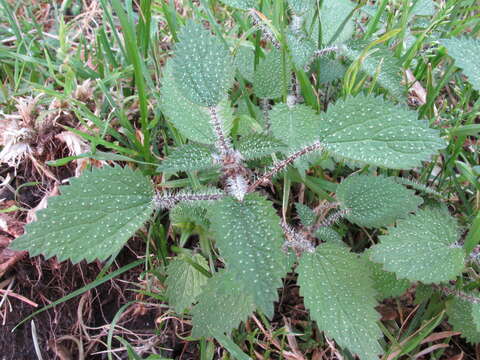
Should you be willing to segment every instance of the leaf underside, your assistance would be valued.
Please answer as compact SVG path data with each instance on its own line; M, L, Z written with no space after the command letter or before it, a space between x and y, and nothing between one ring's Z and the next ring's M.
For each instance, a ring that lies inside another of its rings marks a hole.
M358 175L351 176L344 180L337 188L336 196L343 209L349 209L348 213L345 217L350 221L360 226L371 227L380 227L392 224L397 219L406 217L409 213L414 211L421 205L423 201L421 197L415 196L413 191L409 190L390 179L377 176Z
M201 25L190 20L182 29L179 35L180 40L175 47L175 56L173 60L173 73L177 87L184 96L192 102L202 106L208 107L217 105L226 96L229 89L232 84L234 72L233 58L225 44L218 37L213 35Z
M396 227L388 227L388 235L380 236L380 243L374 246L371 251L371 259L378 263L382 263L385 270L396 273L397 277L415 281L420 281L424 283L437 283L454 279L463 271L465 253L463 249L453 246L458 238L458 226L455 219L442 209L432 209L418 210L416 215L411 215L404 220L399 220Z
M383 351L377 340L383 335L376 323L379 319L379 315L375 310L376 303L373 283L369 276L369 269L365 262L346 248L333 244L323 244L317 248L316 253L304 253L297 271L299 275L298 282L306 306L310 311L312 319L316 321L319 329L325 332L328 337L332 337L340 346L348 348L352 352L358 354L361 359L376 359Z
M118 166L112 167L107 166L91 171L86 171L78 178L72 178L69 185L60 187L61 195L49 199L47 208L38 212L38 221L26 225L26 234L13 241L11 248L15 250L26 250L33 256L41 254L48 258L56 255L59 261L70 259L74 264L86 259L88 263L96 259L103 260L119 252L127 241L148 219L153 210L152 201L154 193L150 181L138 171Z
M167 268L167 278L165 284L167 287L166 295L169 302L174 308L177 313L182 313L184 310L195 302L197 297L201 292L203 287L209 279L181 257L177 256L169 264ZM208 269L208 263L202 255L196 253L191 260L204 268Z

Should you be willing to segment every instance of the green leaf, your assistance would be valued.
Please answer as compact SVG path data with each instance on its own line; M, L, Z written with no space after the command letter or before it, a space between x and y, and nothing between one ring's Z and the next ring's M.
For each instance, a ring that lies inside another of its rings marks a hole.
M254 77L254 73L255 53L253 49L249 47L241 46L238 50L234 61L237 68L240 73L247 81L252 82Z
M237 280L234 271L229 271L222 269L211 278L207 280L207 284L203 287L202 292L198 297L198 304L192 309L192 323L193 327L192 334L193 337L210 337L214 336L218 333L225 333L229 334L233 329L237 328L241 321L245 321L249 315L255 311L256 307L254 299L254 294L248 289L243 286L242 282Z
M274 49L267 53L265 58L261 60L256 71L255 72L253 82L254 93L258 98L269 99L273 99L280 98L283 93L284 83L286 78L288 89L290 86L290 64L286 63L286 72L283 71L281 53L278 49Z
M324 0L320 12L320 19L322 26L322 40L324 44L330 44L338 29L350 14L355 7L355 4L348 0ZM352 37L354 30L354 25L353 18L349 18L340 34L332 43L343 43Z
M247 195L241 203L230 196L212 204L208 210L208 214L212 229L221 255L225 261L227 269L237 275L237 279L248 292L252 294L255 305L269 317L273 316L273 303L278 297L276 289L282 285L281 279L284 274L285 255L281 249L283 244L283 233L280 226L280 220L270 202L256 194Z
M173 73L177 87L184 96L190 101L199 105L208 107L217 105L221 100L225 98L233 82L234 71L233 58L228 49L221 39L213 35L200 24L189 21L182 29L179 35L180 40L175 47L175 56L173 60Z
M341 235L336 231L330 227L321 227L315 232L315 236L319 239L325 242L330 243L331 243L342 246L347 246L343 241Z
M377 291L377 299L381 301L382 300L388 298L396 297L400 296L406 292L410 286L410 282L404 279L398 280L395 274L391 272L388 272L382 269L382 265L375 263L368 259L369 251L365 253L364 259L370 269L375 290Z
M161 90L161 97L162 101L160 107L163 113L184 136L191 140L201 143L208 144L212 144L217 140L212 127L210 114L207 108L197 105L186 99L176 87L172 72L172 64L169 60L165 67ZM225 134L229 134L233 123L233 111L230 105L228 98L224 98L217 107L217 112L222 123Z
M167 278L165 284L167 286L166 295L170 304L174 306L175 311L180 314L187 308L195 302L198 296L202 292L202 288L209 279L196 269L190 264L180 257L175 257L169 264L167 268ZM208 269L208 263L202 255L196 253L191 260L206 269Z
M428 122L417 120L417 113L405 107L395 105L380 98L362 95L338 101L322 116L326 119L321 124L319 134L323 135L321 141L325 142L326 148L334 154L347 159L384 167L396 169L408 169L421 165L421 161L426 161L440 149L444 148L445 143L439 136L439 131L428 128Z
M217 166L214 162L212 155L216 152L213 147L196 144L186 144L188 145L183 145L173 150L171 154L158 166L157 171L163 172L174 173L181 171L194 171L210 169Z
M243 10L248 10L252 8L255 8L256 2L256 0L219 0L223 3L231 7Z
M169 212L170 220L172 225L180 227L186 226L189 224L193 224L201 227L206 230L210 224L206 216L206 208L197 202L193 203L181 203L172 208Z
M287 31L286 36L287 43L292 59L293 63L297 69L304 69L313 60L313 56L316 49L315 42L307 37L303 32L297 32Z
M242 138L237 145L236 148L242 155L245 160L253 160L268 156L274 153L279 152L285 149L286 147L282 142L276 139L266 135L258 134L251 134L253 135L248 135Z
M461 336L466 339L470 343L475 344L480 343L480 304L476 303L471 303L459 298L453 298L447 305L448 322L452 325L454 331L462 332Z
M405 98L405 88L402 84L401 62L396 58L392 56L392 52L387 48L377 47L370 51L367 56L361 63L361 70L376 80L376 84L385 89L393 96L397 99L401 99ZM354 43L346 47L345 54L351 61L357 60L361 55L363 51L363 47L368 44L361 42L359 43Z
M281 103L274 106L269 113L271 121L271 128L273 136L287 145L286 154L300 149L318 140L320 136L319 132L320 118L313 109L305 105L298 105L290 107L283 103Z
M411 13L412 16L430 16L434 15L436 11L436 7L434 1L430 0L417 0L413 6Z
M442 209L427 209L418 211L416 215L410 215L407 219L397 221L397 227L388 227L388 235L380 236L380 243L372 247L371 260L383 264L385 270L396 273L397 277L425 283L436 283L454 279L461 274L464 268L464 261L465 253L463 249L454 245L458 238L458 226L456 220Z
M477 60L480 55L480 40L478 39L464 37L462 38L445 39L440 41L441 44L446 47L449 55L454 59L457 66L463 69L463 73L467 76L474 89L480 92L480 62Z
M316 321L319 329L325 332L327 336L332 337L340 346L348 348L352 352L359 355L360 359L376 359L383 351L377 340L382 337L382 333L376 323L379 319L379 315L375 310L376 303L375 294L368 267L357 255L350 253L347 249L334 244L324 244L316 248L316 253L304 253L300 260L298 269L300 290L301 294L304 298L305 306L310 309L311 318Z
M314 211L307 206L301 203L295 203L295 206L297 214L303 226L313 226L315 223L317 217Z
M350 221L360 226L371 227L380 227L392 224L395 221L400 218L404 218L410 213L415 211L421 205L423 201L421 197L415 196L414 191L409 190L390 179L379 176L357 175L349 177L338 185L336 195L337 199L341 204L341 208L350 210L345 217Z
M300 15L305 13L311 9L316 7L316 0L288 0L288 4L292 10L296 15Z
M334 59L324 58L319 59L320 69L320 83L327 83L342 79L343 79L346 71L346 67L339 61Z
M33 256L41 254L48 258L56 255L59 261L70 259L74 264L86 259L89 263L96 259L104 260L120 251L128 239L148 220L153 209L152 201L154 194L150 180L138 171L134 171L128 167L123 168L119 166L107 167L86 171L78 178L71 178L69 186L64 186L60 188L61 195L49 198L47 208L37 213L38 221L26 225L26 234L12 241L11 248L15 250L26 250Z

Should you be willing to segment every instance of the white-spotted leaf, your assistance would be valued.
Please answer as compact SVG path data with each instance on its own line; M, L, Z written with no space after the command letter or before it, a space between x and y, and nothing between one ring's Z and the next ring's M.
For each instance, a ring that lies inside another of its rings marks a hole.
M276 49L273 49L261 60L257 69L254 74L253 83L254 93L258 98L271 99L275 99L282 96L284 88L288 91L291 84L290 77L290 68L291 66L287 60L285 63L285 70L282 65L282 55L280 51Z
M174 149L170 155L165 159L157 169L158 171L163 172L173 173L181 171L193 171L204 170L219 166L215 163L212 154L216 153L213 147L197 144L187 144Z
M255 54L254 49L249 47L241 46L238 50L236 54L234 62L240 74L248 81L253 83L254 73Z
M210 279L207 282L198 298L198 304L192 309L192 323L193 327L192 334L193 337L210 337L214 336L218 333L222 334L225 333L229 334L234 329L252 313L257 309L256 305L254 301L254 294L248 289L243 286L243 283L237 280L234 272L222 269Z
M252 160L259 159L266 156L285 150L286 146L280 141L273 137L261 134L252 134L244 137L237 144L236 148L242 155L245 160Z
M26 250L33 256L41 254L48 258L56 255L60 262L69 259L75 264L85 259L89 263L96 259L105 260L109 257L118 253L127 241L149 218L153 209L152 201L154 193L150 180L138 171L118 166L112 167L107 166L91 171L86 171L78 178L72 178L69 185L60 187L61 195L49 198L47 208L38 212L38 221L26 225L26 233L12 242L11 248L15 250Z
M340 203L342 209L348 210L346 217L348 220L360 226L371 227L380 227L392 224L399 218L404 218L410 213L415 211L421 205L423 201L421 197L415 196L414 191L408 189L390 179L379 176L357 175L349 177L340 183L337 188L336 195L337 199Z
M313 226L317 217L314 211L307 206L301 203L295 203L295 208L298 216L303 226Z
M313 60L313 56L316 49L315 42L309 38L304 33L300 31L296 32L289 31L286 33L286 37L288 48L289 48L293 63L297 69L302 69L306 66Z
M427 284L451 280L462 273L464 266L465 251L456 245L459 230L456 220L448 214L447 210L428 208L424 210L419 210L415 215L411 215L404 220L399 220L396 227L388 227L388 234L380 237L380 243L372 248L370 257L374 262L382 263L385 270L396 273L397 277L414 281L420 281Z
M218 105L226 96L233 82L234 69L233 58L229 50L219 37L213 35L201 25L190 20L182 29L179 35L180 40L175 47L175 56L173 60L173 74L176 86L185 97L192 102L201 106L209 107Z
M368 259L369 251L365 253L364 259L370 269L374 287L377 292L377 297L380 301L387 298L397 297L402 295L407 291L411 284L408 280L403 279L399 280L394 273L386 271L382 269L382 265L375 263Z
M439 136L439 131L430 129L427 122L418 120L418 114L405 107L395 105L378 97L359 95L355 97L348 97L345 101L341 100L329 107L328 111L322 115L325 119L320 126L321 141L325 142L327 150L336 155L347 159L378 166L397 169L408 169L421 165L421 161L427 161L440 149L444 148L445 142Z
M177 87L172 72L172 64L169 60L165 67L161 90L162 99L160 107L163 113L166 117L175 127L183 135L189 139L201 143L208 144L212 144L216 141L216 137L212 128L210 114L207 108L195 104L184 97ZM227 98L224 98L217 107L217 114L222 123L224 131L227 135L230 131L233 123L233 111Z
M480 92L480 63L478 59L480 55L480 39L478 39L463 37L464 38L445 39L440 42L446 47L449 55L455 60L455 64L462 69L464 74L468 77L469 81L476 90Z
M252 294L256 307L260 309L270 318L273 314L273 302L278 298L277 288L281 286L281 279L284 274L285 255L282 250L283 238L283 233L280 226L280 220L271 203L258 195L252 194L247 196L240 202L231 197L212 203L208 210L208 215L217 245L229 271L235 273L237 279L248 292Z
M181 313L195 302L198 295L202 292L202 288L206 283L208 278L188 262L182 256L177 256L168 264L167 271L167 278L165 284L167 287L166 294L169 304L172 305L177 313ZM202 255L198 254L191 257L191 260L207 270L208 268L208 263Z
M293 12L297 15L301 15L305 13L310 10L315 8L317 3L316 0L288 0L288 4Z
M248 10L255 7L257 0L221 0L221 2L231 7L243 10Z
M447 303L447 314L449 323L453 326L453 330L463 333L460 335L470 343L475 344L480 343L480 303L472 303L463 299L455 298Z
M383 351L377 340L383 336L376 322L381 318L375 310L376 303L373 283L370 278L369 269L365 262L346 248L333 244L324 244L316 248L316 253L303 253L297 271L299 275L298 282L300 286L300 293L304 298L305 306L309 309L312 319L316 321L319 329L325 332L327 336L333 338L340 346L348 348L351 352L359 355L360 359L364 360L376 359Z
M354 24L353 17L347 20L347 18L355 7L355 4L349 0L324 0L320 12L320 18L322 26L322 38L323 44L338 43L342 43L350 39L353 34L354 28ZM340 27L345 21L345 25L336 39L334 39Z

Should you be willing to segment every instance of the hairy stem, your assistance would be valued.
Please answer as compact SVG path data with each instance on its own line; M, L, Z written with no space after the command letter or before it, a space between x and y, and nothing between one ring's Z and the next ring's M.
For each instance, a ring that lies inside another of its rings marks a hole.
M225 193L214 191L209 192L201 193L168 193L170 192L163 193L159 193L154 197L153 201L155 208L160 209L169 209L173 207L177 204L181 202L209 201L213 201L218 200L226 196Z
M279 172L283 170L292 163L299 158L305 155L318 150L323 150L325 145L318 141L298 151L291 155L287 158L279 162L269 171L257 180L249 187L248 191L251 192L255 190L259 186L268 182L272 178Z
M480 298L468 294L459 290L449 288L449 287L442 286L433 284L432 286L436 289L443 293L443 294L448 296L452 295L470 303L475 304L479 304L480 302Z
M222 125L218 116L217 108L213 106L208 108L210 113L211 122L215 135L217 139L215 143L216 148L218 149L223 157L233 151L230 141L225 135L223 130Z
M290 248L294 249L297 254L302 254L300 253L308 252L313 253L315 250L315 246L304 236L300 233L296 231L288 224L282 218L281 224L280 224L287 240L284 244L283 247L284 250Z
M252 19L253 24L261 31L263 38L270 41L276 49L280 49L280 44L276 37L270 29L265 23L268 19L262 19L263 14L262 14L253 8L249 10L249 14Z

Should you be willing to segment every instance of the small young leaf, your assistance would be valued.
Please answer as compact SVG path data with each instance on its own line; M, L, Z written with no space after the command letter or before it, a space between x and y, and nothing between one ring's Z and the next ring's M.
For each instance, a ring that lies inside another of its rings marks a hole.
M303 32L297 32L287 31L286 36L287 44L290 51L293 63L297 69L302 69L306 66L312 61L314 53L316 49L315 42L307 37Z
M411 285L409 281L404 279L398 280L394 273L386 271L382 269L382 265L375 263L368 259L369 254L368 250L365 254L364 260L367 262L367 265L370 269L375 290L377 291L377 299L381 301L382 300L388 298L402 296Z
M376 83L380 86L389 91L389 93L397 99L401 99L405 97L405 88L402 84L401 63L398 59L392 56L392 52L386 48L376 48L370 51L370 54L362 61L361 66L362 71L372 77L376 77ZM363 49L367 44L363 43L353 43L346 47L345 55L352 61L354 61L358 59L362 53Z
M295 203L295 206L297 214L303 226L311 226L315 224L315 221L317 217L314 211L307 206L303 204L299 203Z
M322 135L321 141L326 143L326 148L334 154L348 159L374 165L397 169L409 169L419 165L445 146L444 141L440 138L437 130L430 129L425 121L417 120L417 113L401 106L397 106L378 97L360 95L339 101L328 109L327 113L323 114L325 120L321 123L319 135Z
M237 68L240 73L247 81L252 82L254 77L254 72L255 54L254 49L245 46L241 46L238 50L234 61Z
M328 243L330 243L342 246L347 246L342 240L342 238L339 233L330 227L320 227L315 233L315 235L318 239Z
M237 279L242 285L253 297L255 305L269 317L273 316L273 303L278 297L276 289L281 286L281 279L284 274L285 255L282 251L283 239L283 233L280 226L280 220L270 202L256 194L250 194L241 202L229 197L213 203L208 210L208 214L213 232L220 252L226 263L226 268L237 275Z
M207 282L198 298L198 304L192 309L192 323L193 327L192 334L193 337L210 337L214 336L218 333L225 333L229 334L234 329L252 313L257 309L254 300L254 293L244 287L242 282L240 282L236 279L235 272L222 269L210 279Z
M172 208L169 212L170 220L172 225L181 227L187 224L193 224L201 227L205 230L209 228L210 223L206 216L206 208L198 203L192 204L181 203Z
M181 171L186 171L184 172L193 171L204 170L219 166L213 162L215 161L212 156L215 152L214 148L198 144L186 144L188 145L183 145L173 150L171 154L158 166L157 170L161 172L175 173Z
M38 221L26 225L26 234L13 241L10 247L14 250L28 250L31 256L42 254L47 258L57 256L59 262L69 258L74 264L86 259L89 263L96 259L104 260L120 251L126 242L149 218L153 210L153 205L152 201L154 194L150 181L138 171L134 171L128 167L123 168L119 166L111 167L107 166L91 171L86 171L78 178L72 178L69 185L60 187L61 195L49 199L47 208L38 212Z
M234 8L236 8L242 10L248 10L255 7L257 0L221 0L223 3Z
M480 343L480 304L467 302L466 300L454 298L447 305L448 322L453 326L453 330L461 332L463 337L470 343L475 344Z
M404 218L410 213L415 211L421 205L423 201L421 197L415 196L413 191L407 189L401 185L396 183L391 179L378 176L357 175L349 177L338 185L336 195L338 200L341 204L341 209L348 209L348 213L345 217L350 221L360 226L371 227L380 227L392 224L395 221L400 218Z
M173 60L173 73L177 87L184 96L192 102L202 106L208 107L215 106L226 96L228 91L232 84L234 72L233 59L227 47L218 37L211 34L208 30L204 29L202 25L189 21L182 29L179 35L180 40L175 47L175 56Z
M316 253L306 253L301 257L298 269L300 290L301 294L304 298L305 305L310 311L312 319L316 321L319 329L325 332L327 336L332 337L341 347L346 347L362 359L376 359L383 351L377 340L383 335L376 323L379 319L379 315L375 310L376 303L373 285L369 275L369 269L360 258L343 247L333 244L324 244L316 248Z
M242 155L245 160L254 160L259 159L263 157L270 156L271 154L285 150L286 146L280 141L276 139L266 135L258 134L252 134L244 137L240 140L236 147L236 148Z
M174 306L175 311L180 314L188 307L194 303L197 297L201 293L203 285L207 283L208 278L200 272L194 267L182 258L177 256L169 264L167 268L167 278L165 283L167 287L166 294L169 303ZM207 270L208 268L208 263L202 255L196 254L190 259Z
M480 55L480 40L478 39L464 37L464 38L445 39L441 40L441 44L447 48L449 55L453 57L457 66L463 69L463 73L467 76L474 89L480 92L480 65L478 58Z
M413 281L420 281L424 283L436 283L451 280L460 275L464 268L465 250L454 245L458 238L458 226L455 219L440 209L426 209L417 211L416 215L410 215L407 219L397 221L397 227L388 227L388 235L380 236L380 243L374 246L371 251L371 259L378 263L382 263L385 270L396 273L399 278L403 278Z
M290 65L287 60L286 68L286 72L283 71L281 55L282 56L281 52L276 49L274 49L267 53L265 58L261 60L259 66L255 72L253 81L254 93L258 98L269 99L275 99L282 96L285 81L287 81L287 91L290 86Z
M165 67L161 90L162 100L160 107L163 113L184 136L193 141L206 144L212 144L217 140L212 128L210 114L207 108L197 105L186 99L176 87L172 72L172 62L168 61ZM226 97L217 107L217 113L222 122L224 132L228 134L232 127L234 115L229 101Z

